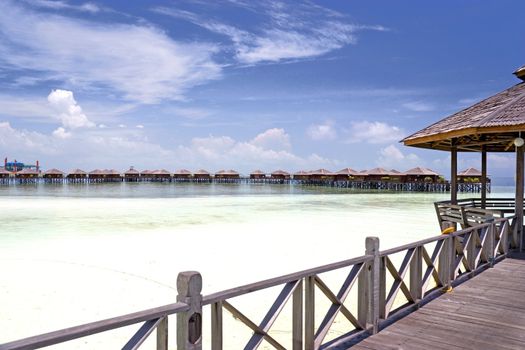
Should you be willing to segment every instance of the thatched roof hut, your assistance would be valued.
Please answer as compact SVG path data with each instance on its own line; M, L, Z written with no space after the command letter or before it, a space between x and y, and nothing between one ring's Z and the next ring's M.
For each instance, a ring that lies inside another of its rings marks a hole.
M482 172L476 168L470 167L458 173L457 177L458 181L458 182L462 183L466 182L479 183L481 182ZM486 181L490 183L490 179L487 175Z
M365 179L368 181L400 181L400 179L402 175L401 173L397 171L387 170L383 168L379 167L377 167L366 171L366 174Z
M87 178L88 176L87 172L80 169L74 169L68 173L66 177L68 178L77 179Z
M11 173L4 168L2 166L0 169L0 178L6 178L10 177Z
M402 140L405 145L422 148L442 150L451 152L451 204L457 204L457 152L481 152L481 200L483 209L486 202L487 152L516 152L516 189L515 204L519 230L522 231L523 218L524 158L524 142L521 133L525 131L525 83L521 82L509 88L445 118L421 130L416 132ZM525 81L525 65L513 72L519 78Z
M324 169L318 169L309 172L309 179L312 180L321 180L326 181L333 180L335 176L336 175L332 172L328 170Z
M140 177L140 172L133 167L130 167L130 169L124 172L124 177L127 178L136 178Z
M437 182L439 178L439 174L432 170L428 168L420 167L416 167L406 171L403 173L406 177L406 182Z
M194 178L197 179L208 179L211 177L211 173L203 169L199 169L193 173Z
M250 179L262 179L266 178L266 173L260 170L255 170L251 172L249 176L250 176Z
M300 170L302 171L298 171L293 174L293 179L296 180L308 180L309 178L310 173L306 171Z
M290 173L287 172L279 169L271 173L270 177L273 179L286 180L290 179L291 177Z
M165 169L158 169L153 171L149 174L154 178L159 179L167 179L171 178L172 174L168 171Z
M191 177L192 175L191 171L190 171L186 169L179 169L173 173L173 176L176 178L182 178L186 179Z
M356 177L360 179L363 177L361 176L360 176L359 172L351 168L345 168L340 170L335 173L335 180L338 181L347 181L356 179Z
M221 170L216 173L215 174L215 178L222 179L236 179L240 177L240 174L236 171L231 169L229 170Z
M35 169L29 168L25 168L20 171L15 173L15 177L20 178L36 178L38 177L40 173Z
M50 169L44 172L42 176L43 178L58 179L63 178L65 174L62 171L55 168L51 169Z

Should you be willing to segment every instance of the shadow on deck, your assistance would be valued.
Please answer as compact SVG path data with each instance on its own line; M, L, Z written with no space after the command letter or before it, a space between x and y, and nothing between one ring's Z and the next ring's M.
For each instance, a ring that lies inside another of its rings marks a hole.
M452 292L444 294L412 313L382 330L377 334L369 337L350 348L353 350L396 349L525 349L525 253L510 253L509 257L484 272L454 288Z

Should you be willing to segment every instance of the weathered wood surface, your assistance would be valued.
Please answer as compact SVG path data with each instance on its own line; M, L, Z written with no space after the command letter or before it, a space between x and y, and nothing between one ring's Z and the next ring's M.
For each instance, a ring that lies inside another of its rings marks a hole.
M452 292L443 295L374 335L351 347L352 350L409 349L524 349L525 342L525 255L514 258L508 258L470 280L456 287Z

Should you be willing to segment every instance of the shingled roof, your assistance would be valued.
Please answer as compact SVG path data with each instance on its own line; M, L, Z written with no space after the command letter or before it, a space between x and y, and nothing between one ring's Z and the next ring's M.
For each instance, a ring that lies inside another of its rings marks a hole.
M512 142L519 131L525 131L525 83L519 83L510 88L477 103L465 109L443 119L401 140L405 145L426 148L449 150L455 145L459 151L479 151L484 144L488 151L513 151ZM515 74L525 75L525 66L518 69Z

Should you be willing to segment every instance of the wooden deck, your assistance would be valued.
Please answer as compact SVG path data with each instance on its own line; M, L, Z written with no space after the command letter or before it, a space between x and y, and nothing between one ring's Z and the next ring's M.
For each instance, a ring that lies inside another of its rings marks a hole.
M525 349L525 256L516 256L504 260L470 280L458 286L451 292L441 296L376 334L351 347L352 350L401 349Z

